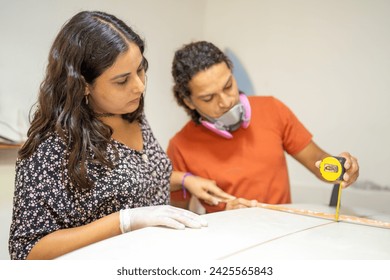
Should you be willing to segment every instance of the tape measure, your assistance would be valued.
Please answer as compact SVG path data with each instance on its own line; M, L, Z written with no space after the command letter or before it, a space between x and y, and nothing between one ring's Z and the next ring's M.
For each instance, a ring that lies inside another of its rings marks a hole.
M321 161L320 166L320 170L322 177L328 181L335 181L339 180L341 181L345 171L344 164L346 160L345 158L341 157L326 157Z
M326 157L321 161L320 166L320 170L322 177L328 181L342 181L345 171L344 164L346 159L342 157ZM340 184L335 184L332 193L331 206L334 206L335 200L337 200L336 205L335 221L339 221L339 216L341 197L341 193L342 189Z

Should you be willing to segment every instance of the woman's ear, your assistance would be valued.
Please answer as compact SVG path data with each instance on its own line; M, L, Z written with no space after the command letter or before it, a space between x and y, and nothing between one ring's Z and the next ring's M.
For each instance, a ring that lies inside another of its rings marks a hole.
M85 86L84 93L85 101L86 105L89 105L89 95L91 94L90 85L86 83L85 82Z
M81 75L82 82L84 85L84 96L86 96L90 94L91 92L91 88L90 84L86 82L85 78L82 76Z

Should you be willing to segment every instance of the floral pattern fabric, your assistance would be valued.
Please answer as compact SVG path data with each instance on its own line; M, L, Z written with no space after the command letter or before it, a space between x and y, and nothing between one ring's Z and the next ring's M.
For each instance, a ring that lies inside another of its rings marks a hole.
M119 142L114 140L107 147L108 158L115 159L115 146L120 156L115 160L113 169L103 165L89 161L87 165L87 172L89 177L94 183L94 188L81 190L76 188L71 184L67 168L67 153L65 144L59 136L54 133L41 143L31 157L22 160L18 159L16 163L16 171L14 201L12 222L10 230L9 249L11 259L25 259L30 251L37 242L46 235L57 230L81 226L120 210L120 209L169 204L169 183L172 170L171 162L155 138L145 117L141 124L143 140L143 151L134 150ZM93 158L92 151L89 157Z

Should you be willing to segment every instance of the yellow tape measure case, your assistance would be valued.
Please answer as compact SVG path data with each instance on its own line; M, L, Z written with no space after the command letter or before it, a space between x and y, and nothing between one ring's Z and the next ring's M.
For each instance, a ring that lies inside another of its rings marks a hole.
M333 181L342 180L345 171L344 164L346 160L342 157L326 157L321 161L320 166L320 170L322 177L328 181Z

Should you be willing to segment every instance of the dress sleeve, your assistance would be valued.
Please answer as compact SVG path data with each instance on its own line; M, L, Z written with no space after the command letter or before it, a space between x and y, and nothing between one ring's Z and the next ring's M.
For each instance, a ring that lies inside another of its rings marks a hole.
M64 149L53 141L46 141L40 145L33 155L28 158L21 160L17 160L16 165L15 188L13 203L13 210L12 221L10 229L9 246L10 259L25 259L35 244L46 235L61 228L59 210L63 204L59 199L64 190L62 161L64 153Z

